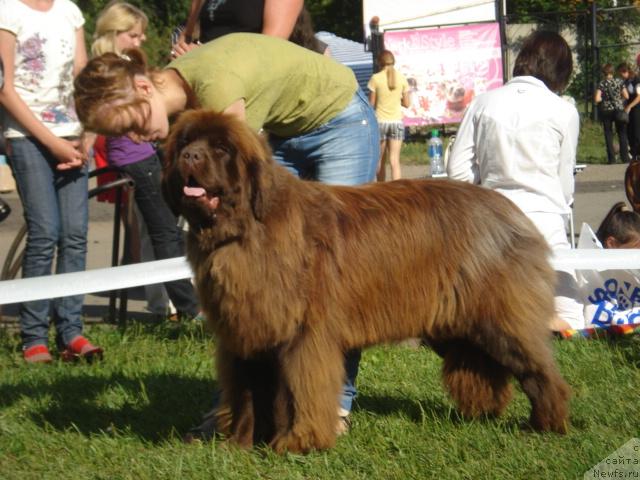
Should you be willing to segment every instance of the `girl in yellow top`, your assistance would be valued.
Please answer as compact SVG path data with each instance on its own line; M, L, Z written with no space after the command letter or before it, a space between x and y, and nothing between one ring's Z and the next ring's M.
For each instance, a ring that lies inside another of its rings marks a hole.
M404 75L394 68L395 58L389 50L383 50L378 58L378 64L381 68L380 72L373 75L368 83L370 103L374 106L379 125L380 139L380 158L377 170L377 181L384 181L386 170L385 160L388 155L393 180L401 179L400 152L404 136L404 126L402 120L403 116L401 106L408 107L410 103L408 83Z

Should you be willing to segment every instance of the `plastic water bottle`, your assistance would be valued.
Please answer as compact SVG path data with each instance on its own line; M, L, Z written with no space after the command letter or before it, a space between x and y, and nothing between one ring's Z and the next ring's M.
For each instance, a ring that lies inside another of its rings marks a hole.
M430 161L431 177L440 177L445 176L443 156L443 143L439 135L439 131L437 129L433 129L431 133L431 137L428 142L428 156Z

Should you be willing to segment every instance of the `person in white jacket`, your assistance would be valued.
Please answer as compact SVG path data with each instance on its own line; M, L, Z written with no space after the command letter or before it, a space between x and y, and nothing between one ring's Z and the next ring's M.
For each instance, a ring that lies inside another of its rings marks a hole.
M567 42L556 32L538 31L527 38L515 62L512 80L501 87L478 96L469 106L461 122L447 166L449 178L475 183L498 191L513 201L535 224L554 251L571 248L567 238L566 225L573 201L574 187L574 170L579 128L579 115L575 107L559 96L568 84L573 68L572 54ZM559 272L556 303L557 319L553 322L552 329L584 328L583 305L579 303L574 271Z

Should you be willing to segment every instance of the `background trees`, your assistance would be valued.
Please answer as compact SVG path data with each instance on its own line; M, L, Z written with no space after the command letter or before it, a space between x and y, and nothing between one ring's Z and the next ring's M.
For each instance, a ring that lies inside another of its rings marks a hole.
M617 64L623 61L635 62L635 56L640 50L640 0L506 0L507 23L535 23L556 29L573 29L577 39L577 72L569 92L579 101L590 98L592 86L596 79L601 64L608 63ZM171 31L185 19L190 5L190 0L128 0L145 11L150 19L147 35L148 39L144 47L151 64L159 66L166 64L169 59ZM325 30L356 41L363 41L362 0L306 0L305 3L312 16L317 31ZM109 0L74 0L85 15L86 23L87 43L90 45L97 15ZM592 43L593 26L590 13L594 2L597 8L596 23L597 39Z
M575 36L576 56L575 74L568 92L579 102L589 102L600 76L601 66L609 62L615 66L624 61L635 67L635 58L640 50L640 0L507 0L507 23L534 23Z
M149 57L150 62L155 65L164 65L169 58L171 31L185 19L189 10L190 0L127 0L132 4L142 9L149 16L149 25L147 31L147 41L143 47ZM312 16L317 31L325 30L347 38L359 41L363 40L362 21L362 4L360 0L306 0L306 5ZM79 7L83 13L86 21L85 28L88 46L90 45L97 15L110 0L73 0Z

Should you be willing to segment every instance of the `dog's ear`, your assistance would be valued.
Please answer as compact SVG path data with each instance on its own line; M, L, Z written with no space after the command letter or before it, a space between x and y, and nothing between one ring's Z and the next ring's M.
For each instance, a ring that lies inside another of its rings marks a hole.
M235 118L227 118L228 139L236 148L238 159L242 161L248 179L247 184L250 190L248 193L250 205L255 219L260 221L264 218L270 207L269 202L272 192L274 168L274 162L271 151L264 137L251 129L246 123Z
M197 111L187 111L180 114L172 127L169 135L160 150L163 169L161 188L162 194L166 202L174 214L178 216L182 213L181 209L182 191L184 186L184 182L178 171L176 157L184 146L190 141L191 137L198 134L197 128L202 113Z
M165 169L171 166L175 163L175 157L181 146L181 141L185 136L185 132L193 121L190 119L193 117L192 112L187 111L182 113L177 117L177 121L172 126L169 135L162 145L162 149L164 153L163 158L163 165Z
M273 192L274 161L272 157L272 153L265 139L256 133L251 132L255 144L251 155L247 160L247 173L250 180L250 186L251 190L250 195L251 207L255 218L259 221L263 220L270 208L270 202Z
M250 189L251 187L250 198L251 206L253 214L256 220L260 221L264 218L267 211L267 205L266 198L268 194L267 190L265 189L263 176L265 173L258 161L250 161L247 166L247 173L250 180Z
M273 191L274 161L272 157L272 152L265 138L265 137L255 133L253 135L256 142L254 155L248 166L251 182L251 203L254 216L257 220L262 220L271 207L270 202L272 198Z
M174 162L165 159L163 162L163 169L161 185L161 191L165 201L176 217L182 213L180 210L182 195L182 191L184 182L178 173Z

